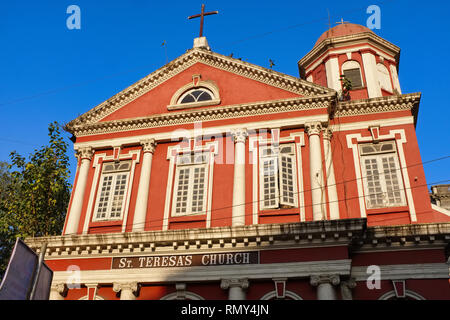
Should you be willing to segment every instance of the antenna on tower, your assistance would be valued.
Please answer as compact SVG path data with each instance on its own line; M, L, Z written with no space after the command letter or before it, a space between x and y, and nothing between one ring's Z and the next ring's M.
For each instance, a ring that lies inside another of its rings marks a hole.
M168 62L167 49L166 45L166 41L164 39L163 42L161 46L163 46L165 50L166 65Z
M331 28L331 18L330 13L328 8L327 7L328 19L328 24L330 30Z

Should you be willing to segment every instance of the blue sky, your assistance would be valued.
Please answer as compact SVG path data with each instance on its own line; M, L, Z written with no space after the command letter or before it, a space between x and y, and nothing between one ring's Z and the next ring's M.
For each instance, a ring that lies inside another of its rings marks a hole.
M450 4L446 1L410 1L402 0L368 1L355 0L339 1L234 1L205 0L201 1L106 0L0 1L0 38L2 42L0 53L0 112L2 119L0 130L0 161L8 161L10 152L14 150L25 156L47 142L47 126L52 121L67 123L165 64L166 56L162 42L166 41L169 62L193 46L193 38L198 37L199 19L187 20L187 16L199 13L202 3L206 4L206 11L219 10L219 15L205 17L205 34L213 51L227 55L232 54L248 62L268 68L270 58L275 62L274 70L298 77L297 61L310 51L318 37L328 28L328 10L333 25L342 18L346 21L365 25L369 16L366 12L368 5L378 5L381 10L381 30L374 30L377 34L401 48L399 77L403 93L422 92L417 134L423 161L450 155L449 138L450 105L444 96L450 89L447 77L450 73L448 58L450 49L448 19ZM424 166L428 183L450 179L450 158ZM66 12L68 5L78 5L81 10L81 30L69 30L65 23L69 16ZM72 177L75 173L75 158L70 150Z

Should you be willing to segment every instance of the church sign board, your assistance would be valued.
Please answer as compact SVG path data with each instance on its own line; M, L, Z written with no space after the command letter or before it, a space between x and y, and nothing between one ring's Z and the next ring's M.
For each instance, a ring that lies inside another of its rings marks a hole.
M217 253L190 254L178 255L138 256L140 257L115 257L112 261L112 269L152 268L179 267L206 266L233 265L252 264L259 264L259 251L251 251L249 252L239 252Z

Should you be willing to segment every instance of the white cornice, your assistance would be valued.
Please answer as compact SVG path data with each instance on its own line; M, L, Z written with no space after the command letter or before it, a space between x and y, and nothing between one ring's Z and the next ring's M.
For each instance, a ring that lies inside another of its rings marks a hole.
M426 264L408 264L386 265L379 265L380 269L380 280L396 280L419 279L449 279L449 265L445 263L428 263ZM359 266L355 267L352 267L351 276L356 281L366 281L373 274L367 272L369 266Z
M120 254L136 254L160 252L175 254L194 248L198 250L214 250L235 249L239 248L245 250L267 249L269 247L276 248L280 246L293 245L299 247L347 245L352 238L363 231L366 219L347 219L345 220L315 221L300 223L272 224L231 227L219 227L200 229L153 231L124 233L73 235L51 237L31 238L26 239L27 244L38 251L41 246L42 242L47 242L47 259L73 258L77 257L114 256Z
M357 44L368 43L383 51L392 56L395 57L400 54L400 48L396 46L388 41L380 37L372 32L364 32L356 34L338 37L328 38L323 41L317 45L300 60L299 59L298 65L304 68L308 67L311 62L325 52L330 48L337 48L345 46L351 46Z
M376 98L356 100L345 102L340 102L334 112L334 116L337 117L353 116L367 114L396 111L410 110L416 122L417 118L417 113L420 101L421 95L420 93L411 93L413 94L396 95Z
M78 280L80 284L85 283L90 283L109 284L115 282L119 279L122 281L136 281L139 283L163 283L219 281L222 279L240 279L245 278L249 280L268 279L278 278L282 277L287 278L308 278L313 275L334 274L332 275L346 276L350 276L351 262L350 258L343 260L321 261L286 263L260 264L242 265L233 265L201 267L177 268L159 268L157 273L154 269L99 270L87 271L81 271ZM73 283L73 273L69 271L54 272L53 283Z
M330 89L305 81L301 79L264 68L236 59L228 57L206 50L194 48L178 58L147 76L84 114L73 120L66 126L70 132L74 126L85 124L91 124L99 121L125 105L136 99L167 80L198 62L248 78L304 96L313 96L334 93Z
M73 124L70 130L77 137L100 134L127 131L184 124L190 124L201 121L208 121L238 118L261 115L304 110L321 109L330 110L334 99L334 94L302 98L294 98L250 103L220 107L213 107L190 110L186 110L154 115L147 117L109 121L105 121L89 124L81 124L77 125Z

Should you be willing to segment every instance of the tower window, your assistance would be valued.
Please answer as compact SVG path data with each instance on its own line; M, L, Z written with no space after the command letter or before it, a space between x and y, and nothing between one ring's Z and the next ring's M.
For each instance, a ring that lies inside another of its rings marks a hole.
M361 88L363 87L363 83L361 73L361 69L358 62L354 61L346 61L342 66L343 74L345 78L351 81L352 87L354 89Z
M388 70L384 65L379 63L378 65L377 63L377 69L378 81L380 85L381 88L389 92L393 92L392 87L390 75Z

